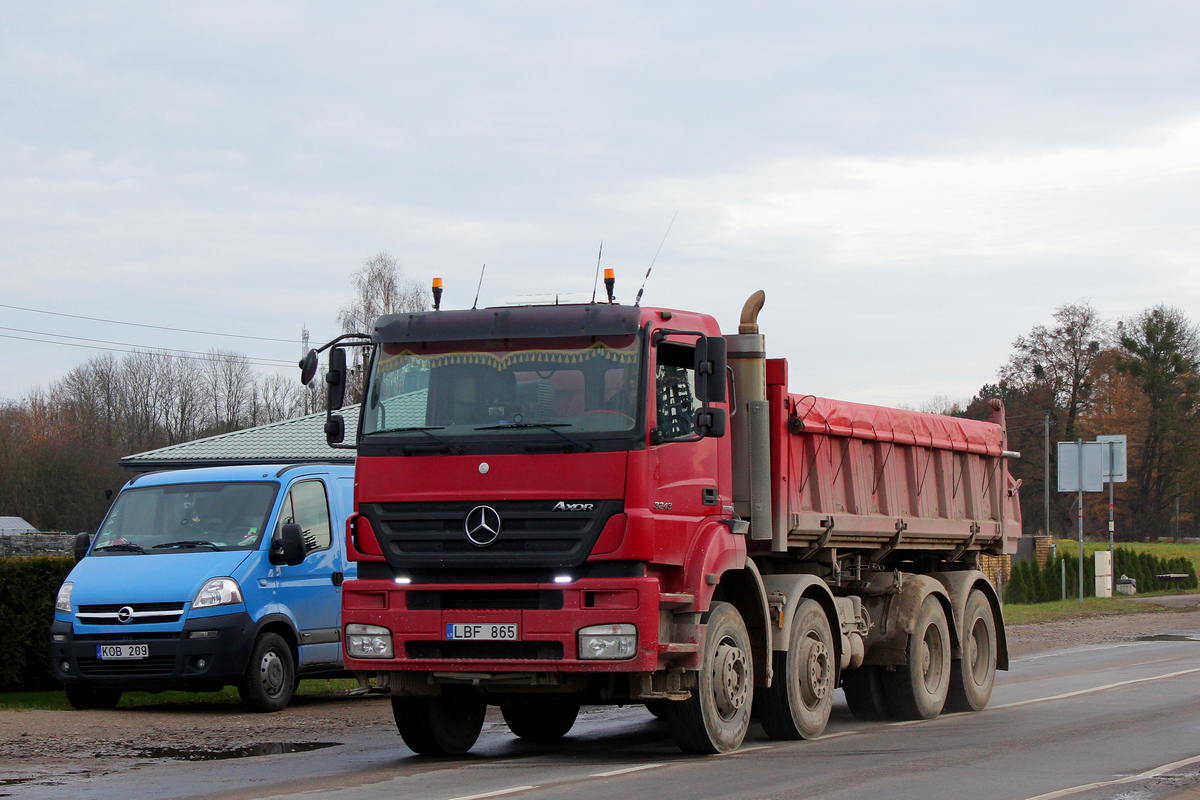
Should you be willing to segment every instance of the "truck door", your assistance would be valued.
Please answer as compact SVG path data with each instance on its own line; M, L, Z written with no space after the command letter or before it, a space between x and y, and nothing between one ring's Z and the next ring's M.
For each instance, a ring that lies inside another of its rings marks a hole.
M315 478L300 480L291 486L283 502L274 534L277 538L283 524L296 523L302 528L306 556L299 565L277 565L276 601L292 616L300 636L299 667L338 663L340 659L340 586L344 564L340 549L333 546L333 528L328 492L324 481Z

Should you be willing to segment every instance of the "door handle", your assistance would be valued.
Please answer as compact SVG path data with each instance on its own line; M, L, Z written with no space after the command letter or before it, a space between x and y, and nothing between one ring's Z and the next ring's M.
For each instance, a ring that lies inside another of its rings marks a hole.
M333 585L338 586L342 586L344 579L344 573L340 571L332 572L331 578Z

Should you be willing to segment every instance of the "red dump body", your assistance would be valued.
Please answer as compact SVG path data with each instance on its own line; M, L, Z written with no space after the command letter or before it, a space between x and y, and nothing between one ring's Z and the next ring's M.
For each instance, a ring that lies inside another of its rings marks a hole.
M999 408L987 422L868 405L788 393L786 360L767 360L767 381L771 415L772 480L776 519L785 522L790 545L813 545L847 548L882 547L895 541L895 549L954 550L966 545L1013 554L1022 531L1016 483L1006 468L1003 411Z

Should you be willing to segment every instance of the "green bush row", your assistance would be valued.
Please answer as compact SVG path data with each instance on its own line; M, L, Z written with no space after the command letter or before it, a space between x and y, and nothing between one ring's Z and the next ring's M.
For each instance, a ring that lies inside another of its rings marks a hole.
M14 691L58 688L50 663L50 631L58 589L74 565L74 558L67 556L0 557L0 631L4 631L4 646L0 648L0 691Z
M1039 565L1034 558L1014 564L1005 593L1005 602L1024 604L1062 600L1062 572L1065 564L1066 580L1066 594L1068 598L1078 596L1078 556L1068 551L1048 557L1045 565ZM1185 557L1166 559L1125 547L1116 547L1114 553L1113 578L1124 576L1135 579L1138 592L1156 591L1169 588L1192 589L1200 588L1200 583L1190 561ZM1084 596L1095 596L1095 560L1093 554L1084 557ZM1156 577L1161 574L1186 574L1187 578L1181 583L1167 584Z

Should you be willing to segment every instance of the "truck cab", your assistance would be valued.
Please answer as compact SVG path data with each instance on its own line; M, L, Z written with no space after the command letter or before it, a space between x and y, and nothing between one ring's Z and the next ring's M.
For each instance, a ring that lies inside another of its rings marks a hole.
M168 471L136 476L121 490L94 537L81 534L76 547L77 563L58 592L50 640L53 667L75 708L114 707L124 691L215 690L234 684L246 706L257 711L277 711L287 706L300 677L342 671L341 622L341 585L358 571L345 555L344 523L352 508L354 474L352 466L320 464L277 464Z

